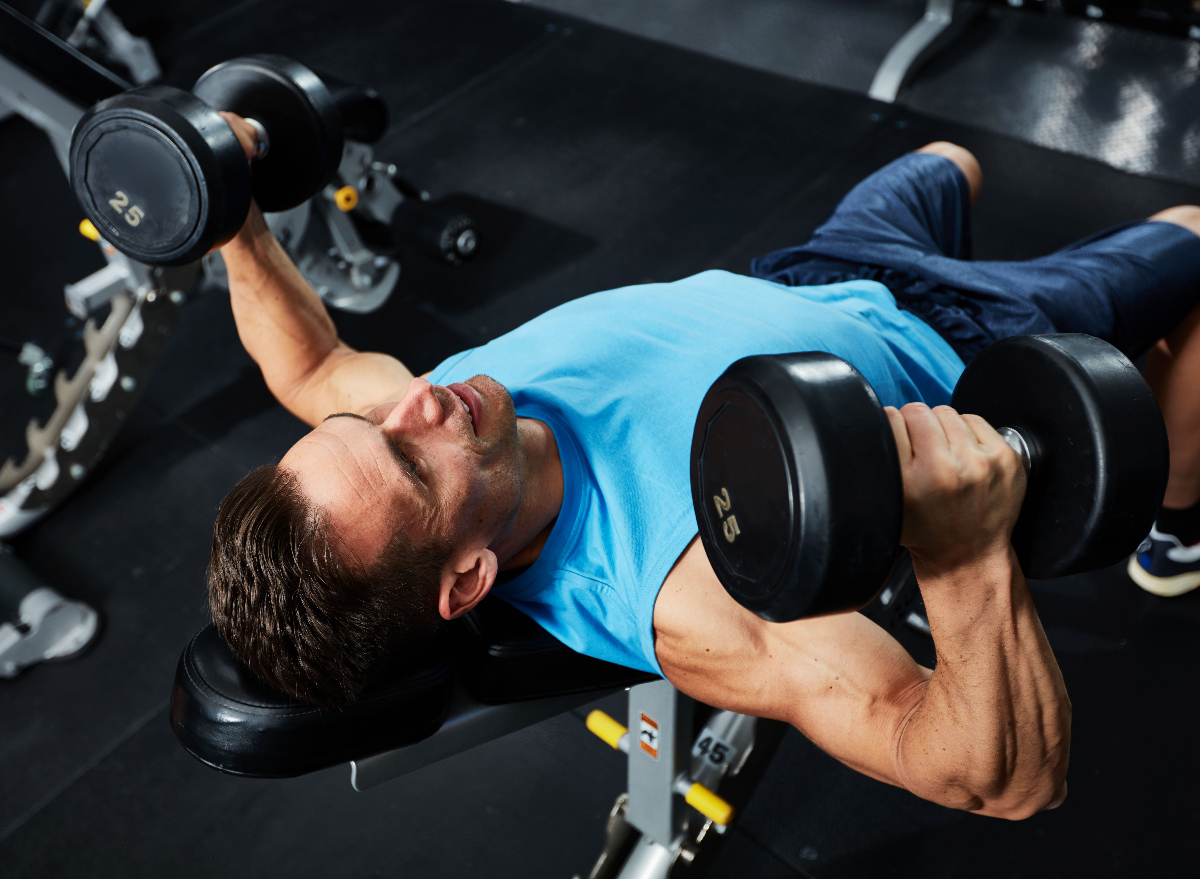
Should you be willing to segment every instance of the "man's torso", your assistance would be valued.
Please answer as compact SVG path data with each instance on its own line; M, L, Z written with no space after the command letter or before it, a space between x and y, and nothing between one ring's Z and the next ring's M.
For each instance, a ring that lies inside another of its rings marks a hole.
M556 308L488 344L454 356L433 370L430 380L441 385L484 373L508 387L519 416L540 419L553 429L563 464L564 496L558 519L536 562L520 576L496 588L497 594L535 619L561 641L580 652L631 667L659 672L654 650L653 615L656 596L669 570L697 533L689 486L689 455L695 416L708 386L735 360L750 355L821 349L845 358L866 377L885 406L921 400L934 405L947 402L962 365L949 346L917 318L899 311L884 286L866 281L812 288L792 288L715 270L670 284L639 285L584 297Z

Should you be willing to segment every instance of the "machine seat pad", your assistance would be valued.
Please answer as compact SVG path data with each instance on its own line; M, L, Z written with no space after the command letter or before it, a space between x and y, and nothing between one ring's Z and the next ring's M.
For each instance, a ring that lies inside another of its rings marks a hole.
M213 625L208 625L191 640L178 663L169 717L174 732L187 751L206 764L231 774L259 777L291 777L408 745L435 733L445 719L453 689L453 654L448 636L442 636L433 648L386 685L367 691L357 702L340 709L319 709L284 696L258 681L234 656Z
M488 596L473 609L449 624L458 652L458 676L474 698L485 704L498 704L631 686L658 679L658 675L632 669L575 652L560 642L533 620L496 596Z

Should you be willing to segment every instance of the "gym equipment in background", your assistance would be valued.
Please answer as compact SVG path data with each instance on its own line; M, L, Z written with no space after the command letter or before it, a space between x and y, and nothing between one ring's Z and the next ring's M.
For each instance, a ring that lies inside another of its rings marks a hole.
M35 18L37 24L106 67L128 76L135 85L148 84L160 78L163 73L148 39L132 35L125 27L121 20L109 7L106 0L45 0Z
M0 455L0 537L12 536L36 520L79 485L98 461L143 390L189 291L195 268L163 269L138 264L101 242L106 267L64 290L68 310L85 324L82 333L84 356L72 375L52 374L53 360L23 345L22 362L28 361L31 393L53 392L56 408L44 423L31 422L26 431L26 451L22 456ZM0 3L0 102L44 130L66 170L70 133L88 105L128 90L127 83Z
M461 266L477 254L480 239L475 222L469 215L439 203L397 175L396 165L377 161L369 143L347 139L334 180L309 200L287 211L264 214L269 227L323 301L331 308L356 313L369 313L381 307L394 290L401 273L401 264L393 249L384 251L365 243L359 223L384 224L395 247L413 247L433 259ZM226 269L219 251L204 256L204 272L209 281L227 287ZM364 98L355 102L361 106L368 99L384 104L371 89L354 89ZM348 90L334 91L337 100ZM369 129L358 136L371 136Z
M99 630L99 615L84 603L67 599L43 583L13 555L7 546L0 544L0 679L15 677L25 668L43 661L67 659L77 655L92 643Z
M923 15L889 50L876 72L868 92L870 97L886 103L894 103L902 87L912 79L920 67L957 40L982 10L985 2L1027 12L1072 16L1150 30L1200 41L1200 6L1191 0L926 0Z
M742 358L711 386L700 408L693 437L691 472L693 501L705 550L719 579L734 599L763 618L779 622L862 608L880 591L895 561L902 523L903 488L894 436L874 390L852 366L831 354L814 352ZM1039 580L1103 568L1127 557L1149 531L1164 496L1169 464L1165 424L1151 392L1133 364L1111 345L1088 335L1017 336L992 344L972 360L957 384L950 404L962 414L978 414L995 427L1020 456L1028 474L1028 487L1012 540L1025 575Z
M153 270L127 261L113 250L110 265L68 289L68 300L94 309L106 304L110 310L100 326L85 310L84 357L71 377L60 370L52 385L57 407L42 425L32 420L26 430L27 452L21 459L9 455L0 466L0 537L12 536L39 518L77 487L95 466L139 398L177 320L195 272L194 268Z
M34 522L79 485L97 462L141 394L180 309L195 270L162 270L132 263L111 247L101 248L108 265L65 291L69 310L84 323L81 336L85 354L72 375L55 371L54 359L38 345L26 341L15 353L27 370L25 391L35 396L52 391L56 406L44 423L32 420L25 431L26 449L21 457L0 455L0 536L12 536ZM65 171L71 131L87 105L127 89L127 83L0 3L0 111L19 114L45 133ZM69 600L39 580L6 547L0 546L0 677L9 679L34 663L75 656L93 641L99 630L97 612L81 602ZM109 311L102 321L95 318L104 307Z

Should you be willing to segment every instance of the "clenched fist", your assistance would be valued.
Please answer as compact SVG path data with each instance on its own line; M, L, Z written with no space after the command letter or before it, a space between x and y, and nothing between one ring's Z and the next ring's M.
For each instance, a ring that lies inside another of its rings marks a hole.
M1025 494L1026 474L1018 456L986 421L975 415L961 415L946 405L931 409L923 403L911 403L900 409L885 407L898 447L904 490L904 519L901 542L913 555L914 563L929 571L942 571L1008 554L1011 536Z

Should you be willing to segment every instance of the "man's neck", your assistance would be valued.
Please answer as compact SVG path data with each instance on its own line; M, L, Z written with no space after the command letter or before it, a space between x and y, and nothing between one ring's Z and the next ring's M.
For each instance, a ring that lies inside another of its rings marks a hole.
M552 431L548 425L536 419L517 418L517 445L521 483L521 498L512 527L494 549L502 569L525 567L536 561L552 529L560 510L563 497L563 472L557 444Z

